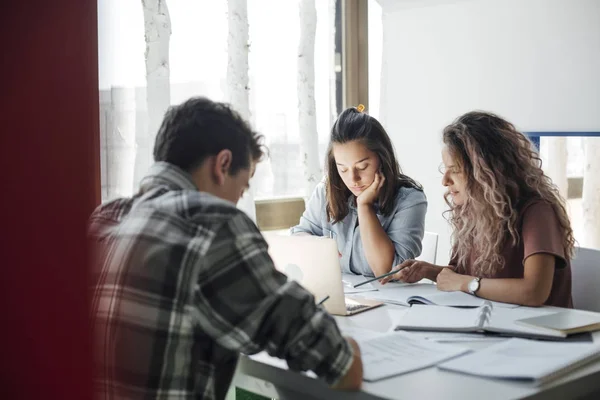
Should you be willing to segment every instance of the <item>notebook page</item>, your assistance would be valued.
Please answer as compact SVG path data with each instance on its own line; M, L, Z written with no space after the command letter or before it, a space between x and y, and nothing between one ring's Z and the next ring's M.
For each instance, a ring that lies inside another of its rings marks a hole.
M382 301L386 303L408 306L409 305L408 300L411 296L420 295L426 296L438 292L438 291L435 285L427 283L401 284L396 283L389 283L385 285L379 285L379 290L376 292L372 292L366 293L360 296L371 299Z
M479 331L483 328L480 325L481 315L483 311L482 307L474 308L456 308L432 305L414 305L404 314L396 329L432 330L439 331L453 331L470 332Z
M465 348L452 345L441 344L418 338L402 333L391 333L364 341L359 342L363 364L364 381L375 381L393 376L418 370L433 366L441 362L468 352Z
M461 307L477 307L482 306L485 302L489 302L496 308L516 308L520 305L514 304L497 302L488 300L459 291L446 292L437 290L435 292L427 294L414 296L408 299L408 303L419 301L426 304L434 304L442 306Z
M517 309L494 308L490 315L489 319L484 326L484 329L491 332L505 333L525 336L530 337L565 338L566 334L559 331L537 327L522 325L516 321L520 319L527 318L555 313L557 309L546 308L520 307Z
M379 291L360 294L363 297L381 301L388 303L408 306L412 303L417 304L433 304L445 306L462 307L478 307L483 305L487 301L493 304L494 307L515 308L519 307L519 305L486 300L460 291L450 292L446 292L438 290L436 284L424 283L404 284L392 283L384 285L374 285Z
M350 337L359 342L363 342L375 338L383 336L387 334L386 332L382 332L374 331L362 328L354 327L340 327L341 331L345 337Z
M471 349L473 343L486 342L496 342L509 340L509 338L493 334L486 334L470 332L426 331L410 331L411 335L432 341L442 343L467 343Z
M524 326L543 328L557 330L566 333L573 333L578 332L600 330L600 313L581 312L574 310L567 310L540 316L521 319L515 322Z
M356 284L366 281L369 277L358 275L343 273L342 276L342 282L345 294L351 294L364 292L377 291L377 287L375 287L373 283L368 283L356 288L352 287Z
M343 285L344 293L347 294L354 294L358 293L367 292L377 291L378 289L376 288L370 283L365 284L357 288L354 288L351 284L346 281L343 281Z
M549 342L521 339L511 339L504 342L493 345L487 348L456 359L445 362L437 366L441 369L481 376L497 378L534 380L540 382L550 380L567 372L583 362L600 356L600 345L588 344L553 342Z

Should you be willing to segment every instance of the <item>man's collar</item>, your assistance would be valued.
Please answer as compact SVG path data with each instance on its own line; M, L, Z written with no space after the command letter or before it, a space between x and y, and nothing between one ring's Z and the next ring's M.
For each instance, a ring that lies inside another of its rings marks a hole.
M194 183L190 174L178 167L167 162L157 162L151 166L146 176L142 180L140 186L140 191L144 192L156 186L167 186L174 190L198 190L196 185Z

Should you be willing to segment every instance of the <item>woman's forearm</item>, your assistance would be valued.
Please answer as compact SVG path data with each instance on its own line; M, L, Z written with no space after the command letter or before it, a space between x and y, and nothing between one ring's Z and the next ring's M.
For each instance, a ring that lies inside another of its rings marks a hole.
M555 261L555 256L550 254L541 253L535 254L527 258L524 263L524 272L522 278L485 278L481 279L476 295L483 298L495 301L511 303L529 306L541 306L546 302L551 293L554 275ZM458 280L454 285L450 285L450 287L455 286L455 290L460 290L468 293L468 285L475 277L466 275L456 274L443 274L452 281L455 278L449 275L455 275ZM443 278L438 276L438 286Z
M549 292L544 290L535 282L530 279L518 278L485 278L480 280L479 287L476 293L478 297L494 301L518 304L529 306L540 306L545 302L548 296ZM447 291L462 291L469 294L468 284L477 277L455 273L450 273L451 269L442 273L445 268L431 265L426 272L425 277L432 280L437 281L439 289Z
M542 290L534 283L522 278L504 279L484 279L480 280L480 287L476 294L479 297L494 301L518 304L526 306L540 306L544 304L549 295L549 291ZM465 276L465 282L461 290L468 293L468 283L475 277Z
M383 228L372 206L358 204L358 211L359 228L366 259L375 276L381 275L390 271L394 260L395 249L392 242Z

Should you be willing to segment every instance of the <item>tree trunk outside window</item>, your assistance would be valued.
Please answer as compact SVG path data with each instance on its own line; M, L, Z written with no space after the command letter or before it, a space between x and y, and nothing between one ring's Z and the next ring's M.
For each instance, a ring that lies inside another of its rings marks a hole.
M249 64L248 60L249 48L249 29L247 9L247 0L228 0L228 35L227 48L228 54L227 77L227 97L228 101L236 111L240 113L243 118L250 123L249 93ZM256 222L256 212L254 200L254 195L253 182L251 181L250 188L238 203L238 207L244 211L252 220Z
M171 32L171 22L166 0L142 0L144 19L146 48L145 55L146 77L146 97L148 117L147 133L143 140L139 140L136 164L136 176L140 179L145 175L149 167L153 162L153 149L156 136L165 113L170 105L170 77L169 48Z
M299 0L300 28L300 37L298 49L297 72L297 82L299 117L299 128L301 143L302 161L304 170L305 196L309 197L316 186L322 178L318 156L318 138L316 118L315 91L315 74L314 59L317 16L315 5L315 0Z
M568 185L567 174L567 138L563 137L546 137L547 149L547 160L544 160L544 169L553 182L558 188L562 197L566 200L567 198Z

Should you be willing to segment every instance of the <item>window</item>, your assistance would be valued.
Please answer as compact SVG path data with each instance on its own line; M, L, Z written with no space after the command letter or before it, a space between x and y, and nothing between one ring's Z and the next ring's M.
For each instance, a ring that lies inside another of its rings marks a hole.
M102 187L103 201L132 194L151 164L152 138L155 132L148 133L148 114L146 104L144 17L141 3L118 0L102 0L98 2L99 34L99 68ZM298 129L298 103L296 87L297 57L300 24L298 1L248 0L248 14L250 43L249 64L251 124L265 136L272 157L259 165L253 182L256 198L267 198L304 195L303 172L300 157L300 139ZM170 39L170 74L171 104L177 104L192 96L206 96L214 100L224 100L226 92L227 48L227 3L223 1L176 0L168 2L172 33ZM331 126L339 111L336 69L335 42L335 10L337 1L316 1L317 23L315 46L315 93L319 156L322 165Z

